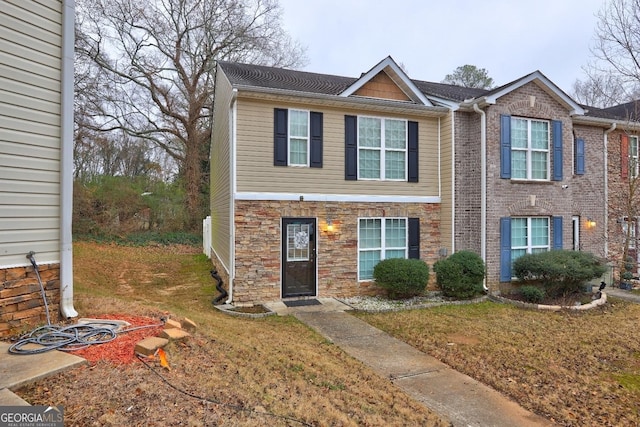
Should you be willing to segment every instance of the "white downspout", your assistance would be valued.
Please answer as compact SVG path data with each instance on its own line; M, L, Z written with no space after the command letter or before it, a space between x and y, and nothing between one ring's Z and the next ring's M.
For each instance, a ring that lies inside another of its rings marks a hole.
M608 134L616 129L617 124L612 122L612 126L608 129L604 131L604 198L604 253L605 259L608 258Z
M233 300L233 285L235 277L235 197L237 189L236 176L235 171L236 147L237 105L236 101L238 92L237 88L233 90L229 108L229 128L231 136L230 159L230 181L231 185L230 206L230 225L231 229L230 236L230 265L228 290L228 298L224 303L231 304Z
M477 103L473 104L474 111L480 114L481 118L481 254L481 258L486 266L486 233L487 235L486 224L487 198L486 192L487 190L486 173L486 113L478 107ZM486 275L483 281L483 288L485 292L490 291L486 283Z
M61 144L60 181L60 314L66 319L79 316L73 305L73 257L72 234L73 184L73 130L74 122L73 118L74 110L74 30L75 0L63 0L62 19L62 52L61 75Z

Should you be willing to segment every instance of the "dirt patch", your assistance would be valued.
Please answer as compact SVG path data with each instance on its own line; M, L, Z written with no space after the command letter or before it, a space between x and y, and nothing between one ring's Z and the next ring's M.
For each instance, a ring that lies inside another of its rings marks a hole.
M466 335L456 334L451 334L453 335L448 335L447 338L448 343L454 344L471 345L476 345L480 343L480 340L476 337L474 337Z

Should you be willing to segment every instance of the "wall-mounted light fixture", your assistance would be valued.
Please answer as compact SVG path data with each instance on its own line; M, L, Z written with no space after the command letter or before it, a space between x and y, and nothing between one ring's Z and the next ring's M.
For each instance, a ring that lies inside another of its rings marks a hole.
M327 222L327 231L329 232L333 232L334 230L334 225L331 219L328 219Z
M587 218L586 225L587 228L590 229L595 228L596 225L596 221L591 218Z

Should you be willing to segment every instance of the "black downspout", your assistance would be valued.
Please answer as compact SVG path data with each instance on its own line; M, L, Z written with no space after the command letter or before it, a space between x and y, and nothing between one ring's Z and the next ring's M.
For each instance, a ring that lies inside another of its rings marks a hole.
M221 294L212 300L212 304L215 305L220 304L220 303L223 299L227 298L228 294L226 290L222 287L223 283L223 281L219 275L217 274L217 270L213 269L210 273L213 279L217 280L216 288L219 293Z

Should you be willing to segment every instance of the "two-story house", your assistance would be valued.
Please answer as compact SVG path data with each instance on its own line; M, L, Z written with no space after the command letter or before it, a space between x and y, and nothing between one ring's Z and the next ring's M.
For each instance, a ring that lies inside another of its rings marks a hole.
M211 249L213 262L230 290L230 299L239 304L308 296L342 296L374 292L370 287L374 267L380 260L392 257L421 258L431 263L438 259L439 253L452 251L452 241L440 237L452 235L451 117L450 108L434 105L391 58L386 58L359 78L348 78L241 64L219 63L217 68L211 160Z
M597 110L579 105L539 71L492 90L471 89L410 79L390 57L356 79L243 64L220 63L217 70L211 162L211 259L231 290L229 300L241 304L307 296L345 296L376 291L371 285L373 266L388 257L419 257L429 264L457 250L469 249L481 255L487 265L486 289L496 292L510 289L512 261L523 254L560 248L584 250L606 258L609 217L607 199L607 148L613 123Z

